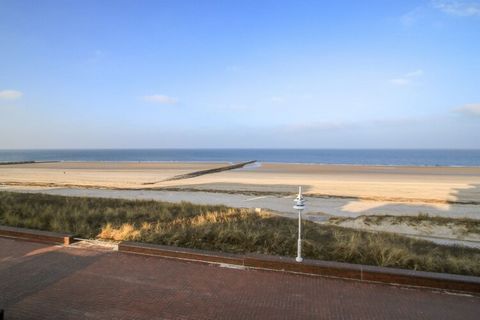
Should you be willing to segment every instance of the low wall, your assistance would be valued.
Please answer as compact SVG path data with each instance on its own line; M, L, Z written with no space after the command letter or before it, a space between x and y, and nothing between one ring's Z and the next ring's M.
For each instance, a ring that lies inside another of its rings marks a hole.
M305 259L302 263L297 263L294 258L253 254L239 255L208 251L149 244L133 242L121 242L118 247L120 252L139 254L195 261L207 263L228 264L243 266L248 268L279 271L311 275L333 277L362 281L375 282L407 286L424 287L451 291L472 293L480 295L480 277L467 276L392 268L381 267L326 261Z
M37 242L47 243L62 244L67 245L71 244L74 240L74 236L70 234L50 232L46 231L35 230L23 228L10 227L6 226L0 226L0 237L3 237L19 239Z

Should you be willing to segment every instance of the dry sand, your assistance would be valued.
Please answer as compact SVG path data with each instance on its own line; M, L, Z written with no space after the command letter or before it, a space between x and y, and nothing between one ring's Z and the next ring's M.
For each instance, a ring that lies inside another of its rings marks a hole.
M56 162L52 163L41 163L14 165L4 165L0 166L0 184L7 185L38 186L73 186L95 188L125 188L129 189L155 187L142 185L145 183L167 179L177 175L185 174L194 171L205 170L227 165L227 163L185 163L167 162L163 163L145 162L138 163L132 162Z
M250 165L245 168L199 176L194 178L148 184L157 181L167 180L177 175L224 166L229 163L182 163L174 162L154 163L114 162L59 162L0 166L0 185L7 189L16 188L22 189L35 187L145 190L184 191L176 197L179 201L191 198L200 203L217 202L215 198L221 198L223 204L239 206L234 195L244 195L245 206L274 207L278 211L290 211L289 205L282 205L283 210L279 210L278 205L273 204L276 200L294 194L300 184L305 191L310 198L310 212L331 215L354 216L369 214L415 215L422 212L434 215L451 216L480 217L480 168L446 167L413 167L281 164L266 163Z
M299 185L303 186L306 193L313 195L324 195L360 198L364 200L413 201L441 204L449 202L471 203L480 204L480 168L430 167L399 167L377 166L277 164L264 163L260 166L254 165L246 168L201 176L189 179L162 182L154 184L146 183L165 180L176 175L223 166L228 163L176 163L88 162L62 162L58 163L48 163L0 166L0 184L7 185L36 186L71 186L97 188L129 189L183 188L207 191L227 191L231 192L252 191L271 193L293 193Z

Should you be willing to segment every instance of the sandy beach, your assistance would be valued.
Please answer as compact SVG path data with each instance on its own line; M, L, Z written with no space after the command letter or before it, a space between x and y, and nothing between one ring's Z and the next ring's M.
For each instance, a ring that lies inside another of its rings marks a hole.
M370 166L255 163L239 169L196 175L203 172L232 165L225 162L209 163L151 162L57 162L0 166L0 190L24 192L39 192L57 195L102 197L132 199L148 199L173 202L187 201L198 204L221 204L233 207L240 207L272 211L282 215L293 217L292 202L299 185L303 187L308 200L304 218L319 222L327 222L329 217L359 217L368 215L416 216L420 213L441 217L480 219L480 167L414 167ZM412 231L416 234L456 239L475 239L476 235L466 235L454 230L443 231L435 227L424 226ZM347 222L344 226L368 229L366 225L355 222ZM399 226L381 226L383 231L401 232ZM193 173L193 178L183 178ZM380 227L371 227L374 231Z
M168 181L172 177L198 171L211 169L228 165L228 163L180 163L176 162L158 163L108 162L58 162L56 163L44 163L0 166L0 184L6 186L77 187L86 188L127 189L165 189L180 188L188 190L196 190L235 193L252 192L271 194L290 194L295 192L299 185L303 186L305 193L312 196L348 197L371 201L425 202L441 206L449 203L472 204L480 204L480 167L417 167L322 165L258 163L239 169L204 175L193 178Z
M339 199L345 202L344 208L357 213L388 204L419 204L446 211L453 205L480 205L480 167L410 167L290 164L256 163L243 168L216 173L206 174L191 178L175 180L169 179L181 175L225 166L229 163L215 163L143 162L56 162L0 166L0 184L4 187L92 188L99 189L160 190L236 194L242 194L264 196L286 196L294 194L300 184L308 197Z

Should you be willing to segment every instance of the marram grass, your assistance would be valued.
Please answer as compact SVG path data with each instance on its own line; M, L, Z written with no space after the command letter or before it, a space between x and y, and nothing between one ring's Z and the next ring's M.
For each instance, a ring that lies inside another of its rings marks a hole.
M72 233L84 238L99 238L117 240L129 240L191 248L214 250L235 253L258 253L287 256L296 256L297 220L244 209L235 209L222 206L195 205L187 202L176 204L154 201L136 201L113 199L70 197L6 192L0 192L0 224L44 230ZM439 246L433 243L385 233L371 233L333 226L326 226L304 221L303 255L308 258L430 271L480 276L480 250L458 247Z

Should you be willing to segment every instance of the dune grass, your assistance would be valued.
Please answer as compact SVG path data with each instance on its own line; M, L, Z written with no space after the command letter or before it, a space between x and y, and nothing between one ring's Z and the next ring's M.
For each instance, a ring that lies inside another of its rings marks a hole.
M418 215L412 216L377 215L364 215L356 217L332 217L328 220L333 224L339 224L346 221L361 220L367 225L379 225L385 222L393 225L398 224L404 224L412 226L418 226L424 224L428 224L434 226L450 226L461 227L464 231L465 234L470 233L475 233L480 234L480 220L462 217L457 218L432 216L426 213L419 213Z
M191 248L214 250L235 253L258 253L288 256L295 256L296 250L297 224L296 220L277 216L267 213L258 213L245 209L235 209L222 206L209 206L186 203L175 204L155 201L136 201L112 199L71 197L5 192L0 192L0 224L44 230L73 233L84 238L99 238L117 240L129 240ZM458 247L441 246L428 242L386 233L372 233L333 226L319 225L305 220L303 254L308 258L440 272L480 276L480 250Z

